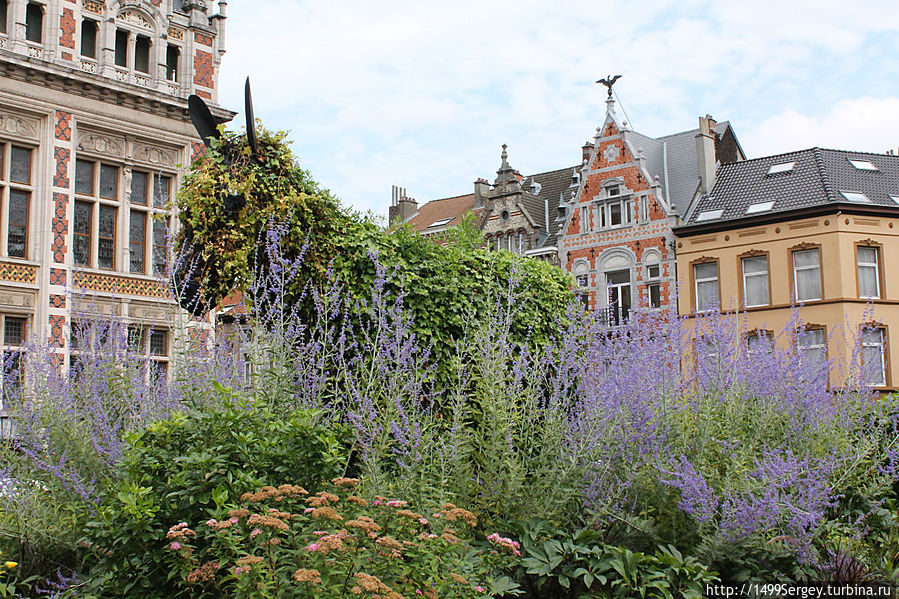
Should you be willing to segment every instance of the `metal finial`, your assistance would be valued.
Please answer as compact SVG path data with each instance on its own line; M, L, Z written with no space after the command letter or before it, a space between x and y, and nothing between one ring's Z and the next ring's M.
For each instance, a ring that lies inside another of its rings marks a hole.
M615 83L623 75L617 75L613 76L609 74L606 78L596 81L596 83L600 83L607 87L608 91L608 99L612 99L612 87Z

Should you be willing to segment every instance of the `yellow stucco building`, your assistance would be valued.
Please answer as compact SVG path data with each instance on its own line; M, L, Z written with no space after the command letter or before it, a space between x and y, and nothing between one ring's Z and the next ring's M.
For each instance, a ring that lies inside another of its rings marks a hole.
M891 357L899 357L899 155L812 149L722 165L710 192L696 199L676 232L679 314L689 316L717 309L744 312L748 330L747 344L765 335L773 338L794 320L796 305L803 335L791 341L803 355L834 361L830 374L831 386L842 386L855 370L865 383L883 391L899 388L899 370Z

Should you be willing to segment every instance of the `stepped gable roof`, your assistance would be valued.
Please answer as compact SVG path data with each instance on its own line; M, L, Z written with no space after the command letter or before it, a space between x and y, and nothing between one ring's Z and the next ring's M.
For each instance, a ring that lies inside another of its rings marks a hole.
M699 178L696 139L700 129L695 129L655 138L629 130L625 132L625 136L636 154L642 149L646 162L646 166L651 176L651 183L657 176L662 188L662 192L670 206L672 204L677 215L683 218L695 196L699 183ZM714 129L722 137L730 126L728 120L715 124Z
M715 227L715 223L722 223L747 219L777 219L778 215L804 209L829 207L865 211L887 211L899 213L899 156L894 155L815 148L722 165L718 170L715 183L710 193L700 198L685 220L681 230L692 226Z
M474 193L430 201L420 206L418 212L411 217L408 222L413 228L422 233L437 231L460 224L462 218L467 212L474 211Z

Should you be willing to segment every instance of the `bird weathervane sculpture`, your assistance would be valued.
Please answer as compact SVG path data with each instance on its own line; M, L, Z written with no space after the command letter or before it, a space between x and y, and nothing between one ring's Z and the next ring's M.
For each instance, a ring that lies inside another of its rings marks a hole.
M607 87L608 91L608 99L612 99L613 88L614 83L623 75L617 75L613 76L609 74L606 78L598 80L596 83L600 83Z

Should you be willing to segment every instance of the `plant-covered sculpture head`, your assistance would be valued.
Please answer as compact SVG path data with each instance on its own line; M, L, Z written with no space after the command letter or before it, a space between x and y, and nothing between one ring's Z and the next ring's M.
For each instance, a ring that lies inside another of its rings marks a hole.
M181 227L176 241L179 257L174 274L180 305L196 315L204 314L235 289L247 289L254 270L267 267L259 262L265 259L264 244L258 243L261 232L272 222L284 223L287 228L282 243L284 260L291 261L303 253L301 279L322 277L336 251L333 245L339 231L347 225L348 218L340 209L338 201L327 191L320 188L307 171L301 169L286 142L286 133L273 133L256 127L247 80L247 133L243 134L224 131L217 124L203 101L194 95L190 100L191 117L206 146L206 152L193 165L179 193L179 218Z

